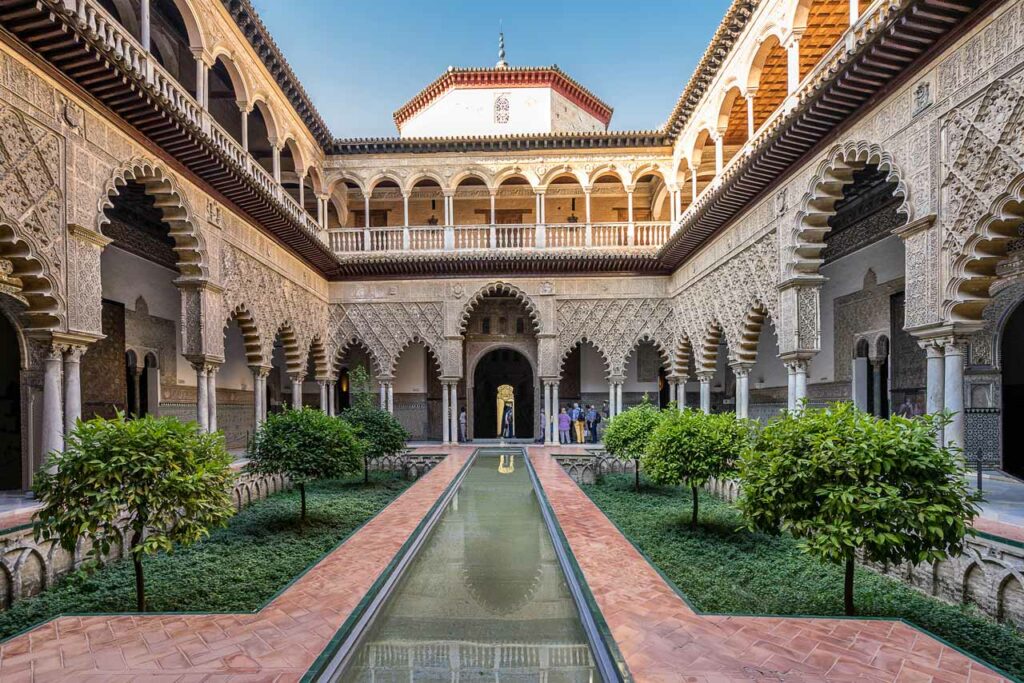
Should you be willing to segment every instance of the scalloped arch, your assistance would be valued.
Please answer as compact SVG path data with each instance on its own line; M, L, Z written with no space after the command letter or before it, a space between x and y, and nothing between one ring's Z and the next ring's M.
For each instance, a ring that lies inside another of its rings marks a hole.
M439 375L442 370L442 360L438 351L421 335L415 334L405 340L389 362L389 375L394 376L396 372L398 362L405 351L416 344L423 346L428 355L433 361Z
M578 347L582 348L583 346L588 345L594 349L599 355L604 365L606 375L610 375L612 364L609 354L597 340L588 338L586 335L581 335L565 345L560 350L560 354L558 366L559 375L564 364L570 354Z
M363 350L367 355L373 367L370 369L374 375L385 375L384 366L379 358L365 341L358 335L352 334L342 340L334 353L331 363L331 369L333 373L340 369L341 362L348 351L352 348L357 347Z
M853 173L873 164L887 173L886 181L897 183L894 193L903 199L897 211L904 214L908 221L913 220L913 211L909 201L909 191L902 172L895 163L891 155L876 144L863 141L849 141L834 146L818 166L800 203L790 241L790 253L784 268L784 279L800 275L817 275L823 261L821 254L825 246L824 237L831 230L827 222L835 213L834 204L843 197L843 188L853 182Z
M242 334L247 364L252 365L264 365L262 338L256 318L252 313L248 305L243 303L236 306L228 316L228 322L233 321L237 324Z
M468 300L461 313L458 331L460 335L466 332L471 314L484 298L495 295L505 295L512 296L526 309L533 324L535 334L541 332L541 322L539 310L531 297L515 285L501 281L496 281L483 286Z
M18 317L22 327L34 330L53 330L62 326L66 316L66 311L62 298L54 284L54 279L44 259L37 255L31 243L21 237L24 229L15 222L10 220L0 210L0 258L10 263L12 268L11 275L21 281L22 288L18 295L27 305L19 312Z
M97 232L102 232L102 227L109 222L104 210L114 207L113 199L130 180L143 184L146 194L154 199L156 208L160 210L164 221L169 225L169 234L175 243L174 250L178 255L178 267L183 277L194 279L209 279L209 263L205 241L200 232L198 222L184 194L179 188L175 178L154 161L139 157L128 162L115 170L111 178L106 184L98 205Z

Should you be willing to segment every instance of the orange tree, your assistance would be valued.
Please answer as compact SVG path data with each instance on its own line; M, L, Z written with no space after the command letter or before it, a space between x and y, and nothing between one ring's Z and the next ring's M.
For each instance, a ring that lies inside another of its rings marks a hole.
M768 424L738 462L742 491L738 503L750 529L770 532L787 531L798 539L804 552L845 567L844 604L846 615L853 615L854 562L859 550L866 561L892 564L929 562L962 552L964 537L979 509L964 476L964 464L958 452L937 445L936 436L949 417L940 415L909 419L897 416L882 421L844 402L821 409L806 408L798 413L788 412Z
M170 417L126 420L120 412L115 419L98 418L79 423L69 436L64 451L52 453L45 469L36 476L34 490L44 503L35 520L35 539L54 538L70 553L82 537L90 542L89 554L93 567L121 541L121 528L126 529L124 548L134 565L137 610L146 611L143 557L160 551L171 552L176 545L192 544L207 536L210 527L223 525L234 512L229 491L234 477L221 435L199 433L196 423L184 423Z

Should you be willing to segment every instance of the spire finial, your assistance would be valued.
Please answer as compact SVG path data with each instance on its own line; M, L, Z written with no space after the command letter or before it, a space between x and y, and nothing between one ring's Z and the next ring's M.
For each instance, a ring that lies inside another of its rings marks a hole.
M509 68L505 58L506 57L504 39L503 31L501 29L501 25L499 22L498 61L495 66L500 69Z

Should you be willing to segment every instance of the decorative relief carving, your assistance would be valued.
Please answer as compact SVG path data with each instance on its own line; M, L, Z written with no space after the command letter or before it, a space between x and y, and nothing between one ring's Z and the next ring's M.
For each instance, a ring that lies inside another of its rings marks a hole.
M444 343L444 318L443 305L439 302L384 302L380 303L351 303L332 306L330 325L332 349L341 349L353 338L360 340L368 349L380 366L379 371L388 374L393 374L395 364L404 348L415 341L421 342L440 359Z
M671 301L667 299L640 298L636 299L566 299L557 302L557 327L558 351L563 358L579 341L589 340L607 360L611 374L622 374L627 358L637 343L645 339L652 341L665 355L669 355L677 337L676 315Z

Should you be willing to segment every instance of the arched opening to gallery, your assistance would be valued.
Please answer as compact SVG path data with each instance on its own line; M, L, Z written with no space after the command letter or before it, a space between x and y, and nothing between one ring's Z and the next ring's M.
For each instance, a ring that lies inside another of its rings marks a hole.
M483 439L507 438L522 439L531 439L535 438L534 419L534 376L532 364L521 352L510 348L497 348L486 353L476 364L473 377L474 412L473 429L474 438Z
M21 346L18 332L13 322L0 311L0 491L18 491L22 489L23 482L21 372Z
M357 392L369 392L373 391L374 369L371 355L364 345L358 342L353 342L339 353L335 359L334 365L337 371L337 381L335 385L335 399L336 413L340 413L352 406ZM365 377L365 382L361 385L355 384L353 375L358 368Z
M1007 319L1000 339L1002 374L1002 438L1003 470L1015 476L1024 478L1024 431L1019 426L1024 417L1024 355L1010 351L1019 348L1024 341L1024 305L1019 304Z
M408 432L412 441L434 440L439 442L442 438L442 385L440 381L440 367L438 359L430 348L421 342L413 342L404 348L395 362L393 385L393 414Z

